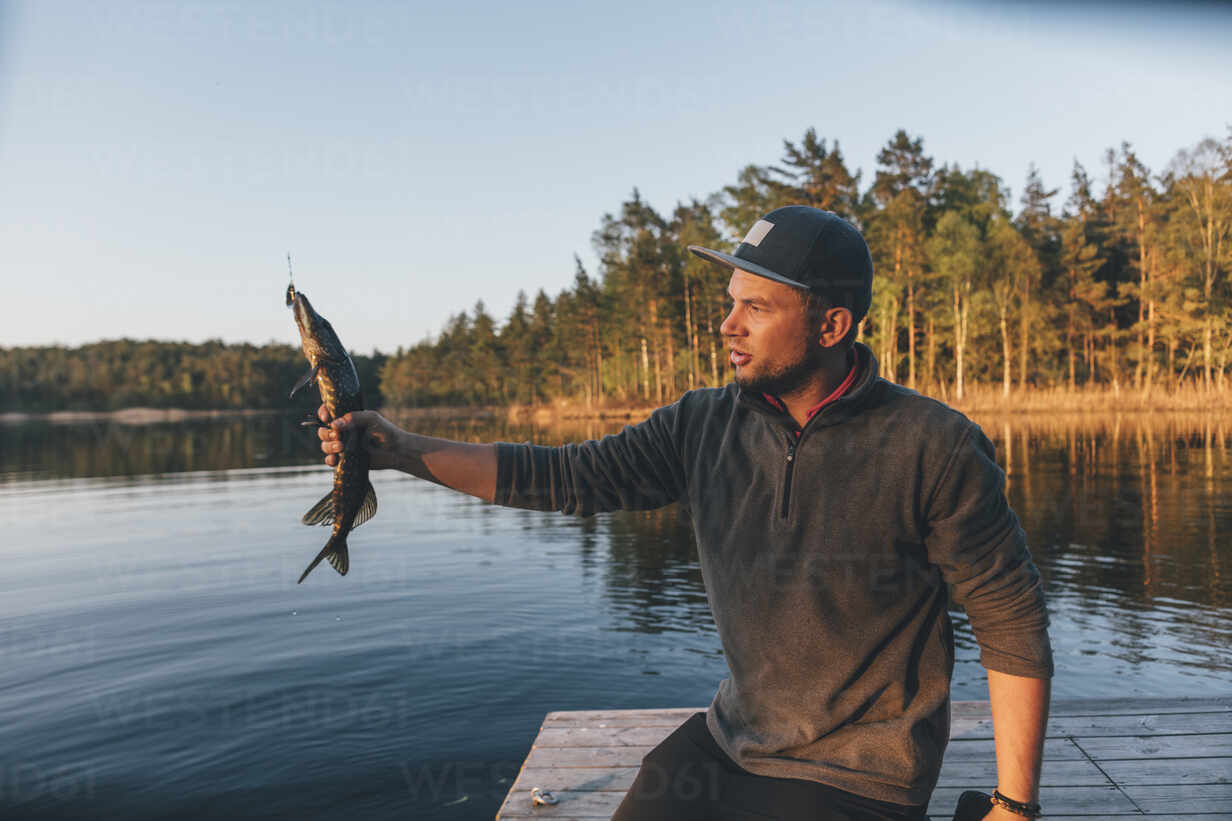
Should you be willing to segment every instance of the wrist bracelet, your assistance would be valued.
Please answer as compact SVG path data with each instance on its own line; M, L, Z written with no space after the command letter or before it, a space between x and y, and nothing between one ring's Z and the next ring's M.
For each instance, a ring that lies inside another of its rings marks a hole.
M1018 802L1008 798L995 789L991 801L991 805L1003 807L1013 813L1029 818L1035 818L1042 815L1041 808L1038 803L1030 803Z

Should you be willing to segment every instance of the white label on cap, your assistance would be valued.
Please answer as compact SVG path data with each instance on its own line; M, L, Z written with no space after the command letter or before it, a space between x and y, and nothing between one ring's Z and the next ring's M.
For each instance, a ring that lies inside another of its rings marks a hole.
M742 242L757 247L760 243L774 226L774 224L765 220L758 220L750 230Z

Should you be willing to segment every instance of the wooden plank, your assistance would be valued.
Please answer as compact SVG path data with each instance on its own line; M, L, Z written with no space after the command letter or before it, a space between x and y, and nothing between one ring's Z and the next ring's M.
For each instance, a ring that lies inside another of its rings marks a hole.
M635 746L649 748L658 744L672 732L675 727L642 727L571 727L567 728L547 727L541 730L535 742L536 747L586 747L605 746L620 747Z
M1105 776L1100 767L1086 759L1067 761L1062 765L1050 766L1050 761L1046 759L1041 775L1041 786L1114 786L1114 781ZM996 762L990 758L978 761L951 762L947 757L939 774L938 787L956 787L970 789L972 784L997 784Z
M1138 814L1138 808L1116 787L1083 786L1077 787L1055 786L1051 787L1040 786L1040 803L1050 820L1054 814ZM960 787L939 787L934 791L929 807L929 814L935 814L938 819L951 818L959 796L964 790L975 789L991 794L996 785L993 781L983 784L971 784Z
M1104 716L1063 717L1049 719L1047 734L1084 737L1099 736L1131 736L1203 733L1232 733L1232 712L1217 712L1213 713L1180 713Z
M577 768L526 768L515 783L515 788L520 787L527 791L536 786L545 788L555 792L559 790L582 791L617 791L623 794L631 785L640 767L579 767Z
M1232 782L1232 757L1214 757L1210 758L1176 758L1125 760L1100 760L1099 765L1116 784L1124 786L1131 785L1162 785L1215 784Z
M619 710L557 711L548 713L544 722L544 726L553 726L557 723L582 723L592 727L605 722L631 722L627 726L656 726L673 723L678 725L697 712L705 712L705 706L696 708L669 708L665 709Z
M1125 736L1159 734L1166 735L1197 733L1232 732L1232 712L1219 711L1206 713L1174 713L1074 716L1050 715L1046 731L1047 737L1088 736ZM952 719L951 738L991 738L995 735L992 719Z
M1232 783L1208 785L1152 785L1148 786L1124 785L1120 789L1148 814L1218 812L1226 812L1232 804Z
M1212 734L1194 733L1182 735L1158 736L1097 737L1079 737L1075 739L1077 746L1098 761L1117 759L1194 758L1232 756L1232 733L1220 733Z
M556 729L579 728L649 727L662 727L670 730L683 724L693 713L678 717L656 719L645 717L609 717L602 719L558 719L550 722L545 720L542 727Z
M1232 693L1214 697L1155 697L1066 699L1054 700L1050 706L1050 714L1059 716L1092 715L1157 714L1167 713L1221 711L1232 710ZM972 705L987 704L986 700L971 702L953 702Z
M643 757L650 749L629 747L615 748L602 747L584 748L545 748L533 747L525 762L526 768L595 767L617 767L640 766Z
M951 717L950 740L972 738L970 739L992 738L992 723L991 718L980 719L972 718L955 718Z
M563 817L582 818L601 818L608 819L618 806L623 797L622 793L589 791L580 792L564 791L553 793L559 802L555 805L534 806L528 789L509 793L498 814L497 819L522 818L559 818Z
M995 747L993 738L986 739L963 739L950 742L944 755L943 764L967 761L995 761ZM1046 738L1044 744L1044 762L1055 761L1069 761L1086 760L1087 756L1068 738Z

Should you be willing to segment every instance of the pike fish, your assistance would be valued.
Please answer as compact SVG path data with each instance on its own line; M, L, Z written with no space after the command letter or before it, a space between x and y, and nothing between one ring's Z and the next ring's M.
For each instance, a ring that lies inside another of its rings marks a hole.
M292 282L287 288L286 303L292 310L301 337L302 349L310 365L309 370L291 390L291 396L315 382L331 420L364 407L362 391L354 364L328 321L316 313L305 295L296 291ZM329 541L300 576L299 583L324 559L342 576L349 570L348 534L376 514L377 502L369 477L369 457L361 447L343 448L334 469L333 488L301 518L304 525L333 526ZM316 419L303 424L322 424Z

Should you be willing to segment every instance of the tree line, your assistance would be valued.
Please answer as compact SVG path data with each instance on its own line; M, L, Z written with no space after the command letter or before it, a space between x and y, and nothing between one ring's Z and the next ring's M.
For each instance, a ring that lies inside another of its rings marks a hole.
M724 384L730 377L719 326L727 311L727 271L688 254L687 244L730 249L759 216L784 204L806 204L835 212L859 226L868 240L876 271L873 303L859 337L875 351L885 377L922 391L961 399L973 384L998 386L1001 392L1057 386L1172 391L1186 385L1201 391L1227 391L1232 341L1232 128L1223 140L1208 138L1178 152L1165 169L1147 169L1128 142L1105 152L1097 178L1076 160L1065 192L1047 185L1032 165L1015 204L1006 182L988 170L934 162L920 138L899 130L880 150L868 185L845 161L839 146L808 129L798 141L786 140L777 163L747 166L717 192L660 214L635 191L614 213L604 214L592 238L600 266L592 275L577 259L573 283L554 297L541 290L531 299L523 291L503 322L490 314L482 302L449 318L438 335L390 354L354 357L371 406L538 404L560 399L586 403L670 401L685 389ZM84 346L0 349L0 409L109 408L137 405L192 407L277 407L303 368L303 357L292 347L119 341Z
M133 406L202 409L287 408L289 391L306 369L306 361L299 349L284 344L228 344L215 340L199 344L146 340L120 339L74 347L54 346L0 348L0 411L113 410ZM367 398L379 404L379 373L385 357L352 354ZM297 406L315 407L315 389L297 395Z
M553 298L541 290L531 302L523 292L503 324L489 315L482 302L450 318L440 336L389 356L381 388L392 404L539 403L555 399L664 402L688 388L726 383L729 378L719 326L727 310L727 271L691 256L685 246L731 247L761 215L784 204L805 204L836 212L862 228L876 266L873 306L861 326L861 339L875 350L885 377L923 391L961 398L972 383L999 385L1001 391L1052 386L1174 390L1185 383L1209 391L1224 391L1232 346L1229 269L1232 263L1232 128L1224 140L1207 139L1178 152L1167 168L1152 173L1127 142L1105 154L1099 182L1076 160L1064 199L1031 165L1014 213L1007 184L990 170L935 163L920 139L900 130L881 148L870 184L847 166L839 147L809 129L799 141L786 140L778 163L746 166L733 182L709 197L678 204L670 215L659 214L635 191L616 213L604 215L593 238L600 269L593 278L577 261L574 284Z

